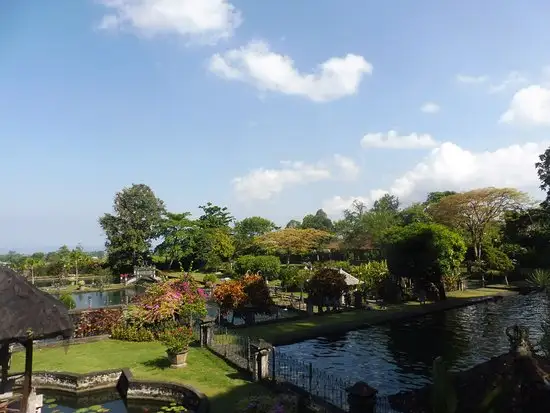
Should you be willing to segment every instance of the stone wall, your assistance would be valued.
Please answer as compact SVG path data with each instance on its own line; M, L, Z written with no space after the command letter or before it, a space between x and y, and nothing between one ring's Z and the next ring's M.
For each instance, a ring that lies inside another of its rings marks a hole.
M126 402L142 400L147 401L160 401L175 402L197 413L207 413L209 409L209 401L205 395L191 387L186 385L167 382L160 382L135 379L129 369L117 369L84 374L75 374L60 372L33 372L32 385L38 390L52 390L77 396L81 399L99 390L111 391ZM23 377L15 377L16 385L22 385Z

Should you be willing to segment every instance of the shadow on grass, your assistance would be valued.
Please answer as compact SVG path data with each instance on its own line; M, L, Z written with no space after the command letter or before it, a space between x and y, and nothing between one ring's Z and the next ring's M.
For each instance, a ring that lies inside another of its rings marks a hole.
M254 398L264 396L273 396L276 394L266 386L258 383L249 382L244 385L235 388L228 392L214 396L209 398L210 404L210 413L238 413L243 412L251 399ZM229 374L228 377L236 376L239 374Z
M163 370L169 368L171 364L167 357L157 357L157 358L150 360L145 361L139 364L141 364L146 367L150 368L154 368Z

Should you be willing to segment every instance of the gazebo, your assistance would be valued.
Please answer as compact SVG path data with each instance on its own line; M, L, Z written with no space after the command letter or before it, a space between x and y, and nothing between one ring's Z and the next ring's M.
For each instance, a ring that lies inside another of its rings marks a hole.
M1 371L0 394L0 404L6 389L8 382L8 375L10 355L10 344L17 343L24 346L26 355L24 378L19 412L27 413L32 386L32 371L33 341L59 337L69 338L73 330L73 324L68 313L68 309L59 301L52 296L36 288L23 277L7 267L0 267L0 359Z

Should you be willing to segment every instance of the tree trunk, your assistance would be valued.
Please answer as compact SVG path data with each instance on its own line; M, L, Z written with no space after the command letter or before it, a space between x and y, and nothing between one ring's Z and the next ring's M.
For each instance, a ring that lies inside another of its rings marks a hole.
M291 264L290 263L290 254L287 254L287 265Z
M445 300L447 299L444 285L442 281L438 281L440 282L435 283L439 293L440 300Z

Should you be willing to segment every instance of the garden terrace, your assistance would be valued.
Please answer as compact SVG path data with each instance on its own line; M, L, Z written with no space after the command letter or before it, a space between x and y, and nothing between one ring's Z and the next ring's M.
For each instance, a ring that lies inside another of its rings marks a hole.
M236 369L229 366L217 356L206 349L191 347L188 358L188 366L184 369L171 369L163 346L156 342L137 343L112 340L104 340L91 343L72 345L67 349L61 347L36 349L33 368L38 371L64 372L85 374L96 371L129 368L136 379L171 382L188 385L205 394L210 400L212 413L228 413L228 406L233 406L253 394L269 394L264 386L247 381ZM19 371L23 369L24 361L22 354L13 354L12 371Z

